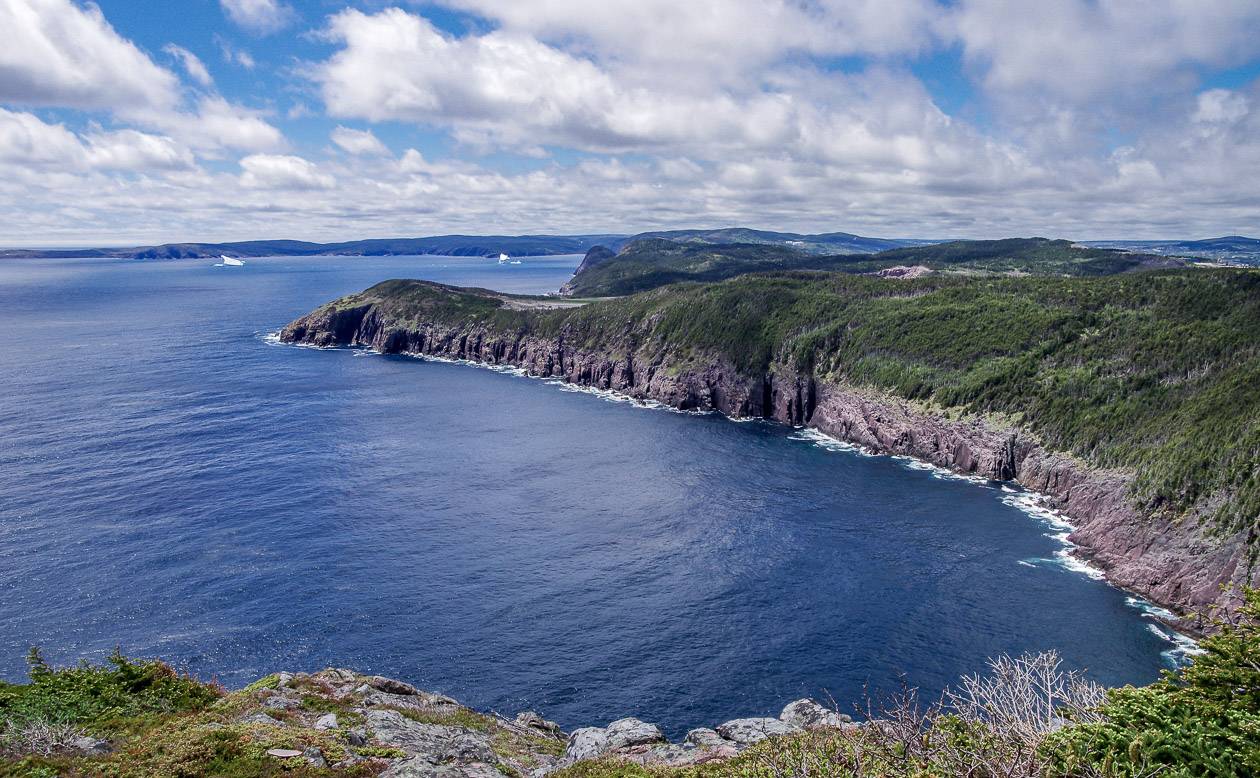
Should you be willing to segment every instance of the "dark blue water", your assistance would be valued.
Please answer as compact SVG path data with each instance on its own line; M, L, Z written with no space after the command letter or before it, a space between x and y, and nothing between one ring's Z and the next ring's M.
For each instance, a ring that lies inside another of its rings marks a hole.
M864 688L894 690L903 679L932 692L1000 652L1054 649L1107 684L1155 679L1167 648L1121 591L1047 561L1061 548L1045 525L1005 502L1002 489L942 478L891 459L824 450L781 427L645 409L527 379L459 365L271 345L262 336L324 301L387 278L408 276L522 292L554 290L578 262L569 256L501 268L488 260L436 258L258 260L241 269L211 268L209 262L23 261L0 266L0 676L20 678L26 647L38 643L54 661L99 658L118 645L131 654L161 656L232 686L275 670L347 666L406 679L504 713L532 707L570 727L634 714L677 730L743 715L771 713L802 694L856 700Z

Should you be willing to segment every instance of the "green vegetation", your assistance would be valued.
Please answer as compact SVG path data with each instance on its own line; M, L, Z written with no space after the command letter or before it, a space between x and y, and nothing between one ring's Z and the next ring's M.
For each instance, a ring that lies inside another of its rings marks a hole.
M20 731L38 726L63 727L108 737L128 725L127 721L152 715L205 709L222 695L217 688L180 675L169 666L159 661L134 662L115 652L104 666L82 665L65 669L52 669L33 648L28 658L30 683L22 685L0 683L0 713L5 725L5 735L0 737L0 747L20 736Z
M619 296L647 290L682 281L715 281L751 272L798 269L835 269L851 260L849 256L832 256L809 254L783 245L765 244L734 244L716 245L649 238L629 243L617 256L584 266L564 288L564 293L579 296ZM865 267L862 254L855 262Z
M30 683L0 685L0 778L50 778L54 776L106 778L254 778L258 776L299 776L305 778L359 778L381 774L394 761L416 756L398 743L377 740L367 720L371 711L393 711L414 722L451 728L481 739L510 774L523 774L546 758L558 757L565 745L562 739L459 706L444 698L422 693L377 695L376 679L337 669L311 674L271 674L234 693L180 674L162 662L130 660L116 653L105 666L49 667L34 650L30 659ZM335 714L335 722L319 723L325 714Z
M748 273L784 270L824 270L860 274L868 274L898 266L923 266L942 273L1102 276L1153 268L1185 266L1181 259L1079 246L1068 241L1039 238L955 242L893 249L874 254L831 253L823 254L781 242L713 244L684 237L674 238L643 238L629 243L613 258L596 249L565 287L565 293L587 296L613 296L631 294L682 281L717 281Z
M367 763L347 770L316 769L308 764L283 765L265 752L272 748L318 748L331 762L343 757L347 751L335 733L243 723L240 719L246 712L259 710L258 701L278 684L278 676L270 676L236 694L178 673L162 661L133 661L116 652L104 667L84 663L70 668L52 668L32 649L29 684L0 684L0 778L71 776L99 776L103 778L191 778L210 775L232 778L279 775L302 776L361 776L375 773ZM79 745L83 740L102 743L101 754L91 753Z
M1042 750L1050 757L1052 772L1065 775L1079 774L1090 768L1103 775L1130 778L1152 775L1186 778L1201 776L1260 775L1260 591L1250 590L1238 621L1200 643L1203 653L1190 666L1148 687L1113 689L1099 711L1099 720L1070 727L1051 735Z
M381 305L381 312L401 322L454 319L475 321L492 313L500 307L503 299L488 290L458 288L430 282L392 280L380 283L359 294L340 299L332 305L341 310L373 304Z
M1018 273L1084 276L1112 275L1142 269L1184 266L1185 262L1175 258L1081 246L1065 240L1051 240L1043 238L1014 238L988 241L962 241L889 250L875 255L874 259L898 265L922 265L936 269L962 269L1000 273Z

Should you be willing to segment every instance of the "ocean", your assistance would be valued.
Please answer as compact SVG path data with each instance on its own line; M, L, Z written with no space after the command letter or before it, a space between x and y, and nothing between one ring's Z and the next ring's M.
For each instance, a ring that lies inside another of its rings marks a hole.
M741 716L770 715L802 695L850 705L913 685L930 699L958 676L983 670L986 656L1053 649L1103 684L1149 683L1178 656L1142 604L1064 559L1063 528L1010 486L959 479L910 461L874 456L780 425L674 412L506 372L441 362L277 345L269 334L323 302L389 278L410 277L524 293L552 291L569 277L581 257L525 258L521 265L452 257L250 259L243 268L216 268L211 261L21 260L0 262L0 678L20 680L28 647L37 644L54 663L102 659L116 646L237 687L271 671L343 666L399 678L505 715L531 708L569 728L634 715L675 734Z

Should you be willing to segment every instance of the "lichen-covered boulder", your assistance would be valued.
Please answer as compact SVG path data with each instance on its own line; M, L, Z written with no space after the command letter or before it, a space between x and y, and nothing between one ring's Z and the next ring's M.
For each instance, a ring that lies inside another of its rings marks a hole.
M815 729L823 727L839 727L852 721L851 717L825 707L811 699L806 698L794 701L785 706L779 717L784 723L804 729Z
M738 719L726 722L716 727L717 733L726 739L733 742L740 747L745 747L756 743L768 737L792 734L801 732L802 728L786 723L775 718L760 717Z

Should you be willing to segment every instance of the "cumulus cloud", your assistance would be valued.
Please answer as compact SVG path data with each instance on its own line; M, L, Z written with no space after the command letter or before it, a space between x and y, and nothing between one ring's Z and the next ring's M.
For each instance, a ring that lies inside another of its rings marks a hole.
M239 26L254 33L263 35L276 32L292 23L297 18L293 9L277 0L220 0L221 7L230 20Z
M803 69L774 71L769 83L755 82L738 89L709 88L696 92L666 77L650 83L522 34L503 30L457 38L443 33L422 17L394 8L373 15L350 9L331 18L326 35L344 46L312 71L330 114L350 118L409 121L449 126L460 140L479 145L502 145L529 152L544 144L604 152L670 149L701 154L779 149L853 160L873 150L884 158L902 157L912 144L910 138L872 150L884 133L900 131L903 125L949 131L949 125L916 82L881 69L854 76ZM830 102L811 99L810 91L826 96ZM873 99L872 81L878 85L879 99Z
M320 171L315 164L301 157L289 155L254 154L239 160L243 172L240 178L242 186L257 189L307 190L318 189L330 189L336 184L333 177Z
M0 107L0 160L12 163L22 163L41 166L52 164L78 166L84 158L82 145L76 135L60 124L49 124L30 113L9 111Z
M212 86L213 80L204 64L197 56L187 49L172 43L163 47L163 51L177 59L191 78L201 85L207 87Z
M388 155L390 150L369 130L359 130L338 126L333 131L330 136L332 142L349 154L356 155Z
M192 169L195 164L191 151L169 137L150 134L129 129L109 131L96 127L81 137L61 124L49 124L31 113L10 111L0 108L0 161L70 171L121 171L142 172Z
M87 109L170 108L178 101L178 79L173 73L160 67L131 42L118 35L95 4L81 7L68 0L0 0L0 30L4 30L4 41L0 48L0 101L27 106L63 106Z
M73 78L40 74L42 85L0 78L0 104L102 109L112 116L46 116L16 108L0 114L0 234L38 235L41 243L83 242L107 233L117 241L289 234L318 239L431 232L580 231L744 224L771 228L930 237L1048 234L1069 237L1155 237L1253 231L1260 200L1260 85L1205 86L1202 73L1256 61L1254 2L1129 4L1110 0L1071 0L1050 4L915 0L605 0L433 0L480 18L459 34L440 29L423 16L434 3L417 1L408 9L345 10L331 15L321 31L332 52L292 70L269 69L286 91L269 112L246 108L219 94L174 47L166 50L188 74L189 89L114 32L93 7L73 9L98 34L94 49L140 57L120 84L148 68L168 85L150 94L116 85L77 88ZM970 88L965 109L946 111L920 79L927 55L965 62L955 77ZM393 156L372 130L374 121L418 125L457 142ZM320 115L338 124L327 138L291 147L271 119L287 105L289 121ZM74 38L61 38L21 19L15 29L39 29L55 63L83 61ZM20 13L69 5L63 0L20 0ZM18 0L0 0L0 23L17 18ZM218 40L226 61L249 66L233 44ZM14 67L10 52L0 52L0 77Z
M230 102L218 94L209 94L199 98L189 111L147 111L130 113L128 118L144 126L160 130L173 136L202 153L217 156L222 150L265 151L282 150L288 146L282 133L265 119L262 113Z
M1260 4L1247 0L1139 3L1089 0L1063 0L1051 3L1013 3L1002 0L962 0L948 17L949 30L963 46L966 58L981 68L988 88L1004 92L1031 90L1079 103L1103 96L1111 98L1140 85L1143 91L1161 93L1185 86L1195 66L1233 66L1260 55Z
M186 170L195 167L193 155L190 150L169 137L150 134L128 129L109 132L94 132L87 135L87 152L89 165L97 169L136 171Z
M886 54L917 51L928 45L944 12L934 0L691 0L682 4L673 0L606 0L594 4L585 0L439 0L442 4L489 18L506 30L525 34L550 42L577 42L578 48L624 65L627 71L640 70L678 80L729 80L745 78L749 72L793 52L821 55Z

